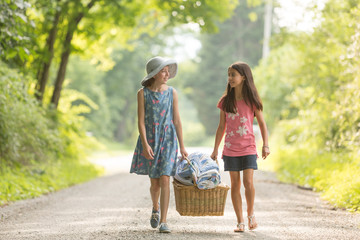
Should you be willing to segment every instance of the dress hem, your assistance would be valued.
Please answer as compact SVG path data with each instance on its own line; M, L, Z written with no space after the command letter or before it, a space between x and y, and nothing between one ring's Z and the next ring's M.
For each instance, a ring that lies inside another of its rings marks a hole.
M174 174L163 174L158 177L150 177L151 176L147 173L140 173L133 171L135 172L130 172L130 174L143 175L148 175L149 177L150 178L160 178L162 176L167 176L172 177L170 176L175 176L175 172Z

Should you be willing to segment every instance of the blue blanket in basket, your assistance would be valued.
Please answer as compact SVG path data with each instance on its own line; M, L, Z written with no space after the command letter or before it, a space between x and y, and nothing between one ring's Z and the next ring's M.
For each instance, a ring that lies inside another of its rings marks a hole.
M174 178L180 182L185 185L193 185L194 183L193 179L195 179L198 189L209 189L214 188L219 185L221 181L219 168L216 162L212 159L211 159L209 155L200 152L196 152L189 155L188 158L192 164L189 165L186 160L178 160L177 165L176 172Z

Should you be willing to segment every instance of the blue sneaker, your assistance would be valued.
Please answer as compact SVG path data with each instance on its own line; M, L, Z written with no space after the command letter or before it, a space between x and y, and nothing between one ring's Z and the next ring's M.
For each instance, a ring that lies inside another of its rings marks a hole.
M152 228L156 228L158 227L160 218L159 211L157 211L153 209L152 211L151 220L150 218L150 223Z
M161 223L160 225L159 232L162 233L171 233L171 231L168 226L167 223Z

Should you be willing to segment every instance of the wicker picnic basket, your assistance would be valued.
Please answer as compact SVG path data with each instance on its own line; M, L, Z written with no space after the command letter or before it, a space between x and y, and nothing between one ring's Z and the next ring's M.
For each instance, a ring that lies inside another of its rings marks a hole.
M219 184L216 188L204 190L197 187L195 182L193 186L185 185L174 179L173 184L175 196L176 209L181 216L223 216L228 191L230 187L223 183ZM189 164L189 159L186 158Z

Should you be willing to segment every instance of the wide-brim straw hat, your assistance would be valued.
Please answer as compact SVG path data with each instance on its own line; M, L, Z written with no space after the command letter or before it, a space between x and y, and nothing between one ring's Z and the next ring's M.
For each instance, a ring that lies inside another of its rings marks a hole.
M155 57L150 59L146 64L146 71L148 75L141 81L141 83L144 87L145 82L149 80L155 76L158 72L166 66L169 66L169 75L170 73L169 79L174 78L177 73L177 64L176 60L162 57L157 56Z

